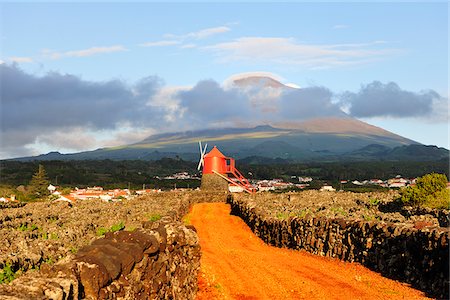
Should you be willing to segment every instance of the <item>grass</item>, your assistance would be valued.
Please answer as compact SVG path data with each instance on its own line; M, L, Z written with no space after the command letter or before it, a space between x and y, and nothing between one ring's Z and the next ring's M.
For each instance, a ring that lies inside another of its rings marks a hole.
M348 213L343 208L339 207L333 207L329 209L331 210L331 211L336 214L344 216L347 216Z
M310 210L308 209L302 209L297 215L297 217L304 218L309 212L310 214Z
M96 234L98 236L102 236L108 232L108 229L103 227L101 227L97 229Z
M7 283L8 283L15 279L16 275L12 268L10 264L6 264L0 271L0 284Z
M154 222L159 220L163 217L159 214L151 214L153 215L148 216L148 220Z
M372 216L368 215L364 215L362 216L365 221L373 221L376 219Z
M20 231L32 231L37 230L39 229L37 225L33 224L30 226L27 224L21 224L17 229Z
M375 206L379 205L380 201L379 199L375 198L369 198L368 203L373 206Z
M102 236L108 232L113 232L120 231L126 228L123 221L122 221L118 223L113 225L108 229L109 228L102 227L98 228L96 234L98 236Z

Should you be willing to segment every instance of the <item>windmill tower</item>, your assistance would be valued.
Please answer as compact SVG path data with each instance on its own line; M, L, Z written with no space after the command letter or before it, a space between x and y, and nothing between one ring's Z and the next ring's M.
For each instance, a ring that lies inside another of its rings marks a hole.
M237 186L250 193L255 192L255 189L249 182L235 167L235 161L232 157L227 157L215 146L210 152L205 155L207 147L207 144L203 149L199 141L200 152L201 156L199 161L198 170L203 166L202 173L201 190L229 191L229 185Z

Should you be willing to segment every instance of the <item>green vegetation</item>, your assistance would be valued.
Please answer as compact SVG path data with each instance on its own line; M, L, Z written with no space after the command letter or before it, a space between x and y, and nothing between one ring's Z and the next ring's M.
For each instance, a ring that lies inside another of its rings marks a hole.
M301 210L298 214L297 212L297 217L304 218L307 214L311 212L309 209L305 209Z
M446 188L448 180L446 175L443 174L431 173L417 179L416 186L409 187L401 190L400 192L401 198L400 198L403 203L415 206L422 206L434 208L443 208L450 209L450 191Z
M32 231L37 230L39 229L37 225L33 224L30 225L26 224L21 224L17 229L20 231Z
M102 236L108 232L108 229L103 227L99 227L96 232L97 237L98 236Z
M21 185L26 186L40 164L44 167L48 178L56 185L60 186L59 191L64 194L71 191L66 188L75 186L82 188L89 186L101 186L107 189L112 188L121 188L142 189L143 185L148 189L172 189L176 183L177 188L195 188L200 186L200 180L166 180L161 178L179 172L186 171L194 175L197 171L197 163L178 159L164 158L156 161L132 160L117 161L113 160L91 160L69 161L42 161L38 162L34 161L27 162L13 161L0 161L0 174L2 174L2 186L7 190L7 194L3 195L8 197L12 194L17 194L16 187Z
M124 223L122 221L119 223L111 226L109 231L112 232L120 231L124 229L125 227Z
M49 194L48 190L49 182L43 165L39 163L38 170L33 176L28 186L28 193L32 200L33 199L37 199L46 197Z
M274 164L243 164L238 161L237 166L243 174L252 173L254 179L260 179L281 178L287 181L298 182L297 178L292 179L291 175L300 176L311 176L315 181L319 179L332 185L336 188L340 186L339 180L362 180L375 178L384 179L392 178L399 174L407 178L414 178L425 174L434 172L449 175L449 159L443 159L438 161L423 162L405 161L347 162L317 162ZM348 184L343 184L343 188L350 187L357 189L359 187Z
M332 207L331 206L330 211L338 215L347 216L348 214L348 212L341 207Z
M150 215L148 218L148 220L154 222L159 220L163 217L159 214L152 214L154 215Z
M123 221L122 221L118 223L113 225L108 229L103 227L99 227L96 232L97 236L102 236L108 232L113 232L120 231L126 228Z
M380 201L379 199L375 198L369 198L368 203L373 206L375 206L379 205Z
M17 200L23 200L25 191L22 187L22 192L18 191L17 187L26 186L40 164L45 167L46 176L60 186L60 190L69 187L77 186L80 188L88 186L100 185L106 188L122 188L141 189L144 184L146 188L172 189L176 183L177 188L197 188L200 184L200 180L165 180L161 177L184 171L195 175L197 163L178 159L164 158L156 161L133 160L116 161L110 160L60 161L23 162L15 161L0 161L0 172L2 176L1 196L9 196L15 193ZM360 180L375 178L385 179L394 177L399 174L407 178L411 178L434 172L448 175L449 159L443 159L438 161L420 162L392 162L388 161L350 162L313 162L297 163L249 164L242 161L237 161L237 166L243 174L253 173L248 179L262 179L281 178L285 180L298 183L298 179L290 176L312 176L314 180L313 186L317 180L317 187L321 186L320 180L339 189L340 185L339 181L343 179ZM380 187L360 187L349 184L342 184L343 189L357 192L378 189Z
M10 264L6 264L0 271L0 284L7 283L8 283L15 279L16 275L14 271L12 269Z
M374 221L375 219L375 217L370 215L364 215L362 216L365 221Z
M285 220L289 218L291 216L287 213L279 212L276 214L276 218L281 220Z

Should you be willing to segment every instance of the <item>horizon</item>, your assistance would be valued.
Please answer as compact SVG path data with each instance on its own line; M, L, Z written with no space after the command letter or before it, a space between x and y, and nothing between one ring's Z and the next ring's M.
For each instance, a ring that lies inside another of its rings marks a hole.
M319 116L335 116L343 114L423 144L449 148L448 55L448 2L420 3L193 3L8 3L0 2L1 20L0 38L2 49L0 54L1 106L0 159L37 155L51 152L72 153L129 144L140 141L153 134L208 128L238 127L243 124L262 125L276 121L296 121ZM229 86L230 79L242 73L265 74L296 91L286 93L267 88L248 87L244 90Z

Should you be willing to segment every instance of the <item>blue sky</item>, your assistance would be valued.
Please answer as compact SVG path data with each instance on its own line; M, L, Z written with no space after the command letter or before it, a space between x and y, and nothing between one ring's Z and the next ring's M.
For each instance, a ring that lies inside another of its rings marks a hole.
M428 105L422 114L412 112L394 113L387 110L378 114L354 115L362 120L425 144L432 144L448 148L448 7L447 2L399 3L245 3L77 3L13 3L1 2L0 59L3 65L14 69L12 73L29 81L40 78L61 82L68 73L73 80L68 90L74 86L120 86L132 93L142 78L152 77L150 86L159 92L147 91L146 100L134 100L147 107L157 107L160 114L165 114L157 126L148 121L136 123L131 112L128 120L121 115L114 124L87 119L82 123L60 121L43 125L38 133L36 123L26 127L2 126L2 157L41 153L53 150L71 152L136 141L148 134L166 130L184 129L189 122L179 121L189 113L174 96L177 91L190 88L203 80L212 80L220 84L234 74L258 71L272 73L284 83L293 83L301 87L323 87L332 91L334 103L340 101L340 95L346 92L356 95L373 82L378 81L386 85L393 81L404 95L416 95L418 103ZM48 107L48 111L57 119L61 112ZM78 137L74 141L63 133ZM2 107L8 107L8 103L2 99ZM69 120L71 111L63 112ZM26 130L27 136L17 137ZM104 109L99 103L93 106ZM103 110L97 114L109 114ZM402 104L408 106L407 98Z

